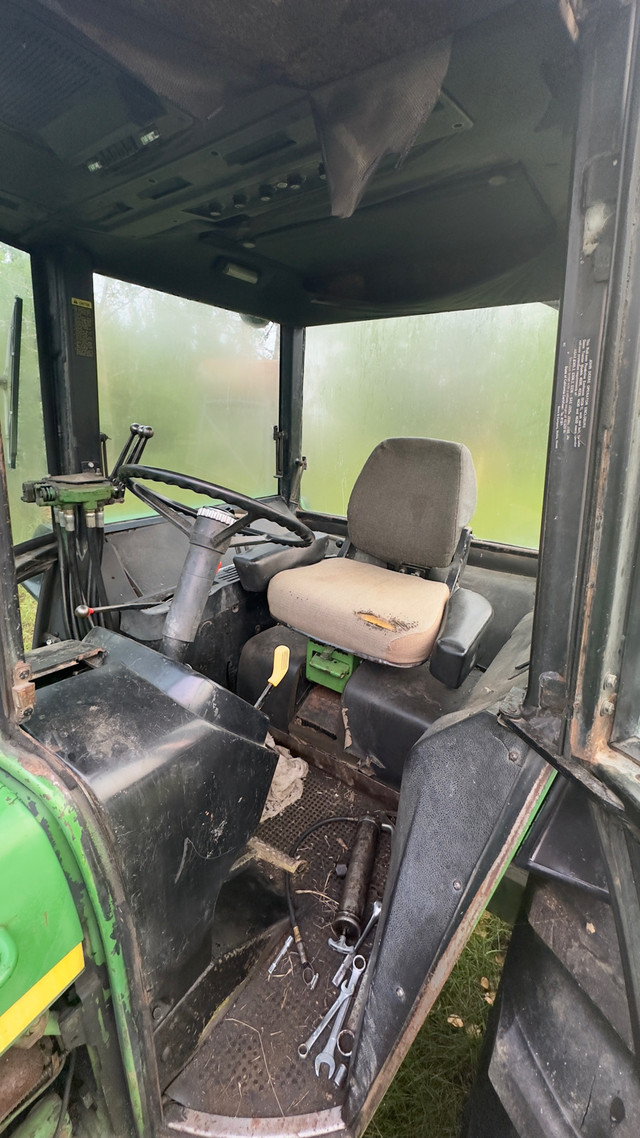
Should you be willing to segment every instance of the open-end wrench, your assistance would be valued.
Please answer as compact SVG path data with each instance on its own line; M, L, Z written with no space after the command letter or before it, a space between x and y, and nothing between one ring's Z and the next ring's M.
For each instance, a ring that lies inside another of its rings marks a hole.
M347 997L337 1012L330 1035L322 1051L316 1056L315 1063L315 1074L319 1077L323 1066L327 1066L327 1078L331 1079L336 1066L335 1055L338 1035L342 1030L348 1010L349 1002L349 997Z
M349 999L350 993L342 988L339 995L320 1021L308 1039L298 1047L298 1054L300 1058L306 1058L322 1033L332 1020L344 1002ZM346 989L347 985L342 986Z
M323 1066L327 1066L327 1078L332 1079L336 1066L335 1055L338 1036L344 1024L348 1012L350 999L356 989L359 980L366 967L366 963L363 957L359 955L354 958L351 975L346 983L349 994L339 1008L335 1017L331 1032L322 1052L317 1055L315 1061L315 1072L318 1077Z
M361 955L358 959L358 968L355 967L356 962L354 961L354 972L348 981L344 982L336 999L307 1040L298 1046L298 1054L300 1058L306 1058L322 1033L340 1010L343 1004L346 1004L355 990L360 975L364 970L367 964Z
M377 901L373 904L372 913L367 924L360 937L351 950L349 949L333 978L332 982L335 987L340 987L352 963L352 960L365 940L374 924L376 923L380 915L382 907L381 902Z

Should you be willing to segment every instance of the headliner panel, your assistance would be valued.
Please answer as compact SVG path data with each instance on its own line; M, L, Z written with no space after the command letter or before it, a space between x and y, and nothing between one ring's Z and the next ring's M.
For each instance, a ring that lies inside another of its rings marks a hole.
M259 0L240 6L230 0L199 0L181 14L170 0L136 0L125 19L119 4L69 0L5 0L0 13L0 71L8 85L0 131L0 236L29 249L42 242L76 242L88 248L99 271L153 287L286 322L309 324L375 316L558 296L562 278L575 99L578 80L575 49L552 0L501 0L384 4L379 0L327 0L321 38L317 33L317 4L307 0ZM334 218L311 102L318 84L375 66L382 58L453 32L451 60L440 98L399 168L393 155L382 160L352 218ZM256 286L230 279L220 270L230 260L259 273ZM28 47L29 66L19 71L20 41ZM185 81L168 96L168 73ZM152 129L161 137L145 147L139 140ZM201 115L215 103L220 109L210 119ZM167 51L174 52L170 69L162 66Z

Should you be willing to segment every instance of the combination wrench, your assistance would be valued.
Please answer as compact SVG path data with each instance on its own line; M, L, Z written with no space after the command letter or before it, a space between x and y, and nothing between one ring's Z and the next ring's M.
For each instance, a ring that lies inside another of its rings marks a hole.
M327 1078L332 1079L336 1067L335 1054L338 1037L343 1027L349 1007L349 1002L356 989L359 980L366 967L365 959L359 955L354 958L351 976L342 986L341 991L347 990L344 1001L338 1007L330 1035L321 1053L316 1056L315 1063L315 1074L319 1076L323 1066L327 1066Z
M300 1058L306 1058L324 1030L339 1013L343 1006L347 1007L349 1000L355 991L359 979L366 967L365 958L359 955L354 959L352 975L342 985L338 996L307 1040L298 1046L298 1054ZM342 1016L340 1027L345 1020Z

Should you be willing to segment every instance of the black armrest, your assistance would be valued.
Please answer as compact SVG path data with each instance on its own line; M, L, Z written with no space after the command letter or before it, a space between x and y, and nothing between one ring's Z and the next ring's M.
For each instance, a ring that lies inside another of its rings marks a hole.
M328 535L323 535L308 546L300 548L289 548L271 543L262 544L243 554L236 555L233 559L242 586L246 591L257 592L265 591L272 577L284 570L319 562L325 555L329 540Z
M450 688L458 688L469 674L474 665L482 636L493 616L492 606L483 595L459 587L452 595L449 601L445 619L430 658L430 670L433 676Z

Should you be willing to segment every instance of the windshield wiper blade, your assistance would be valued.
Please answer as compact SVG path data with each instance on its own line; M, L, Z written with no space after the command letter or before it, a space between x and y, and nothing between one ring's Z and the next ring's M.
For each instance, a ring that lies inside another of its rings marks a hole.
M20 296L15 296L9 337L7 344L7 351L5 371L1 381L3 386L8 387L9 395L9 410L7 428L9 463L9 469L16 469L18 442L18 419L20 368L22 328L23 300Z

